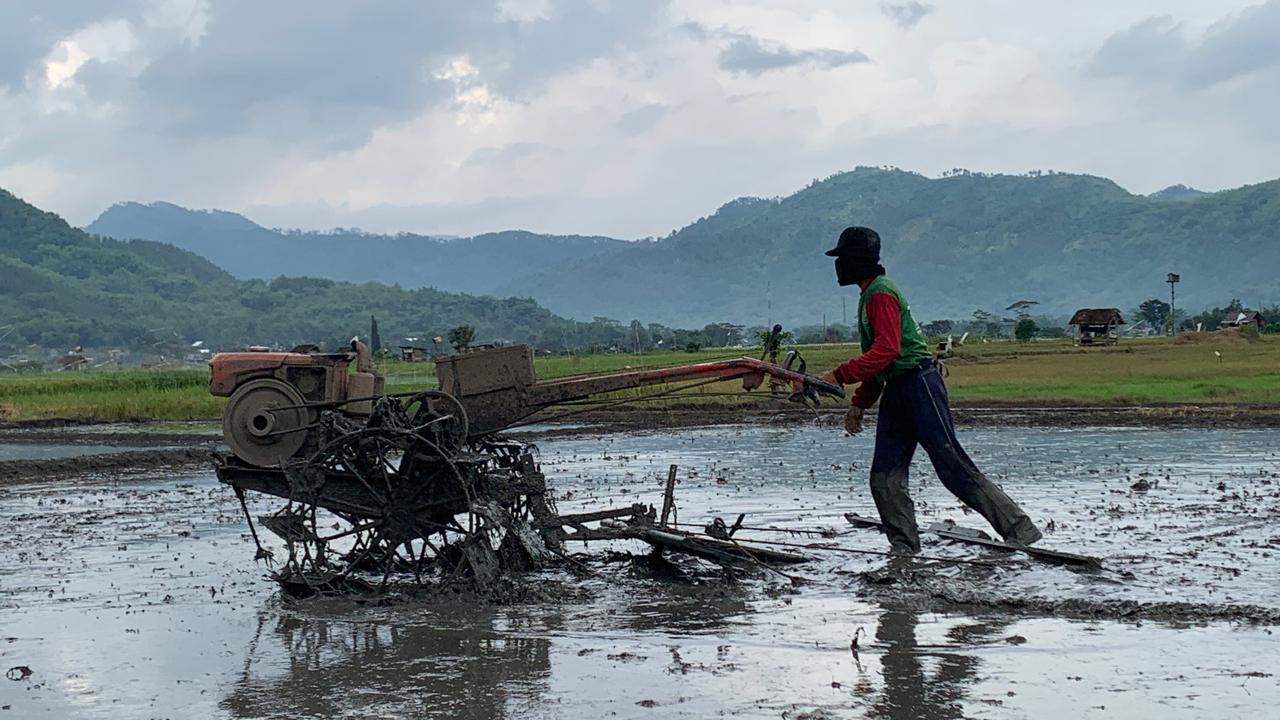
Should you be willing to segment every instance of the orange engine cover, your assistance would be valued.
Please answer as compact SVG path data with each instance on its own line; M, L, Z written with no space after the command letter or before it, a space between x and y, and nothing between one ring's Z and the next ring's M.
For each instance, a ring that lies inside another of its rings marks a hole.
M209 362L210 369L209 392L213 396L228 397L243 383L256 378L273 377L293 385L308 401L337 401L346 399L347 369L352 357L348 354L311 354L280 352L230 352L215 354Z

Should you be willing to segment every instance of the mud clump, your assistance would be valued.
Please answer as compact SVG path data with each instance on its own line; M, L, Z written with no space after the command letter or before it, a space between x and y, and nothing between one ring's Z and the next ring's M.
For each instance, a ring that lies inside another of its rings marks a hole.
M1256 328L1249 326L1243 326L1234 328L1226 328L1215 331L1187 331L1179 333L1173 343L1180 345L1207 344L1224 345L1228 344L1239 345L1257 342L1262 338Z

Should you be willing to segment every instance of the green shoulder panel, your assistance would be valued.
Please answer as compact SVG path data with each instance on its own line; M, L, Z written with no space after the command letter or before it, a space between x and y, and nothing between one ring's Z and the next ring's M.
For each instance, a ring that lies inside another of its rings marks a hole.
M860 340L863 353L869 350L874 340L874 328L870 327L866 313L866 303L872 295L880 293L888 294L895 298L900 308L901 328L901 349L898 357L876 379L882 383L913 369L923 361L932 357L927 341L911 313L909 304L897 286L885 276L881 275L874 279L860 296L858 308L858 316Z

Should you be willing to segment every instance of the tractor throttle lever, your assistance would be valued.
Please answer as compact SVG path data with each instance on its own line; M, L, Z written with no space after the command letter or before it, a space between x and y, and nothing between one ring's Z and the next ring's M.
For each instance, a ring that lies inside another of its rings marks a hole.
M819 392L836 397L844 398L844 391L842 387L830 384L807 375L807 363L798 350L793 348L787 352L781 365L784 370L795 372L805 377L799 388L789 396L790 401L802 403L816 407L820 404ZM765 350L761 359L766 360L772 354L775 358L782 334L782 325L774 325L764 342Z
M807 364L796 348L788 351L784 359L783 368L787 370L792 370L794 362L799 361L799 368L795 371L805 375Z
M815 378L810 378L807 373L807 363L797 349L792 349L786 354L783 365L784 369L791 370L805 376L801 387L788 398L792 401L816 407L820 404L819 389L827 394L844 397L843 388L836 387ZM793 368L797 363L798 367Z

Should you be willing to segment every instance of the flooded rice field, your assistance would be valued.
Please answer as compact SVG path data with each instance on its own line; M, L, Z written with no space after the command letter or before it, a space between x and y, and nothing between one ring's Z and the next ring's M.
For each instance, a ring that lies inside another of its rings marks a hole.
M1003 429L962 432L971 456L1047 530L1043 546L1102 557L1102 571L1077 570L924 536L926 556L989 561L984 566L918 559L907 569L887 574L878 556L815 551L816 561L779 572L749 568L728 575L713 565L685 559L669 564L638 560L646 548L625 543L592 546L586 573L551 570L529 580L549 587L548 601L483 607L421 602L284 601L253 559L253 547L233 494L206 472L126 480L47 481L0 486L0 667L0 718L639 717L903 718L1264 717L1280 703L1276 677L1280 663L1280 431ZM749 527L834 528L834 539L752 531L755 538L865 550L886 549L876 532L849 528L842 513L876 515L865 482L873 439L806 425L792 428L725 427L549 440L541 443L541 460L561 512L588 511L634 502L659 503L667 467L679 465L679 521L695 524L745 513ZM984 527L940 486L920 453L912 483L922 527L937 519Z

